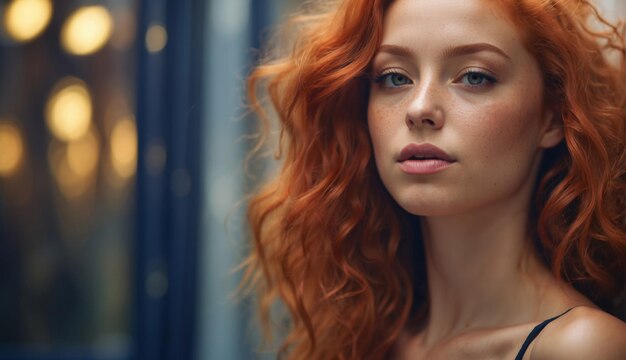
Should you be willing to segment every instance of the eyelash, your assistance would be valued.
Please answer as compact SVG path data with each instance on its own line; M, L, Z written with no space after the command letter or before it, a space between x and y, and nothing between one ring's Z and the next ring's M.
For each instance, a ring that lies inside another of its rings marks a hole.
M495 77L488 73L484 71L475 69L471 69L464 72L459 79L462 83L463 82L462 80L470 75L478 75L482 77L482 79L486 82L478 85L466 84L464 85L474 88L481 88L493 85L493 84L497 83L497 79Z
M391 76L398 75L404 77L408 82L408 84L412 84L413 82L408 76L399 71L395 69L387 69L382 72L378 75L373 78L373 81L381 86L385 88L398 88L404 85L388 86L387 87L384 83L387 78Z
M455 82L460 82L467 86L471 88L482 88L490 86L497 83L497 79L490 74L484 71L476 69L471 69L464 72ZM399 88L405 85L412 84L413 82L410 78L401 72L394 69L389 69L384 71L377 76L373 77L373 81L383 87L390 89ZM398 75L403 77L407 79L407 84L389 86L384 84L386 80L389 76L393 76ZM471 75L477 75L481 76L484 81L483 83L475 85L463 82L463 79Z

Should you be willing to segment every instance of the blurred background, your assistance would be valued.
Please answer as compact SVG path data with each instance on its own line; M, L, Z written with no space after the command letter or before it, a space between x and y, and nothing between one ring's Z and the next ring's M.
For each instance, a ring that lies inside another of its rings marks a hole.
M256 352L259 335L252 322L254 306L247 301L235 301L234 293L241 275L233 270L246 250L242 200L251 184L243 172L243 160L251 145L244 134L254 133L254 119L246 113L242 91L245 78L273 24L299 7L301 0L0 0L0 359L271 359L275 354ZM626 15L623 0L604 0L600 4L610 18Z
M243 172L243 159L251 143L243 136L254 129L251 117L244 117L243 80L257 54L254 50L268 35L268 28L298 1L273 0L0 0L0 359L249 359L263 357L255 352L258 335L251 325L251 304L233 300L240 274L232 270L241 261L245 248L242 201L248 184Z

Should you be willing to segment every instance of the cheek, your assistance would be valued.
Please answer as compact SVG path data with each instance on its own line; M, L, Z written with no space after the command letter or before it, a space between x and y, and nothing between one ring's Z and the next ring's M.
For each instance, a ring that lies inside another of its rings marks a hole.
M506 106L496 105L481 114L482 116L477 117L477 125L473 126L469 125L465 130L466 134L475 133L472 137L480 140L476 144L486 149L493 147L500 147L517 142L523 136L519 136L526 130L524 126L521 114L516 110Z
M376 157L380 156L383 151L387 148L389 143L392 141L393 133L395 128L394 124L398 121L399 112L397 108L391 107L386 107L376 102L371 102L368 106L368 128L373 145Z
M458 135L471 151L478 155L475 159L487 167L500 166L504 172L508 168L527 171L534 159L534 155L538 148L538 135L540 118L539 105L532 101L502 101L484 109L474 118L475 122L471 123L465 123L463 127L459 129Z

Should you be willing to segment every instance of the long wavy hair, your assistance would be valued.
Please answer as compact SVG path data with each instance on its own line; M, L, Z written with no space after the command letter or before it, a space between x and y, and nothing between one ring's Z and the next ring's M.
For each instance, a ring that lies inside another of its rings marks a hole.
M262 323L267 334L270 330L273 304L279 301L287 308L290 321L278 356L295 359L377 359L389 356L401 331L424 318L428 310L423 252L416 220L395 204L378 177L367 127L368 69L382 38L383 17L392 0L324 1L319 9L294 17L288 34L295 34L289 52L281 57L268 58L253 70L248 80L248 100L261 119L261 139L255 151L265 146L272 126L263 99L269 99L271 110L279 122L280 138L277 144L281 170L258 190L249 201L248 219L251 226L252 250L245 264L244 284L257 291ZM626 267L625 124L626 81L624 67L625 50L622 27L606 21L588 0L483 0L500 7L517 28L524 44L541 66L548 103L559 111L565 138L560 145L545 152L537 185L533 214L537 248L557 277L570 283L603 307L620 291Z

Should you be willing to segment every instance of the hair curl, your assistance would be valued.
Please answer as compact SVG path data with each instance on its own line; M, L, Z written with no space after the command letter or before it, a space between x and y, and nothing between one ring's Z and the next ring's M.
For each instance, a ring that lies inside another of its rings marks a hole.
M402 329L427 311L423 261L414 261L422 246L415 243L417 230L408 215L393 202L378 177L366 123L368 83L364 76L382 38L383 17L392 0L347 0L325 3L323 12L294 18L298 28L291 52L282 58L265 62L254 70L248 80L248 97L262 120L262 136L256 151L266 142L270 125L256 92L260 88L266 90L280 123L279 153L283 163L278 176L262 187L251 199L248 213L254 248L246 263L244 282L257 289L260 299L260 311L266 333L269 329L270 307L280 298L292 315L290 327L280 352L281 358L336 359L383 358L389 354ZM535 56L543 71L547 102L560 114L565 140L557 147L545 152L538 183L535 209L537 245L556 276L569 282L600 305L620 291L625 268L626 251L625 208L626 159L624 42L622 28L606 21L588 0L485 0L500 6L517 28L526 47Z

